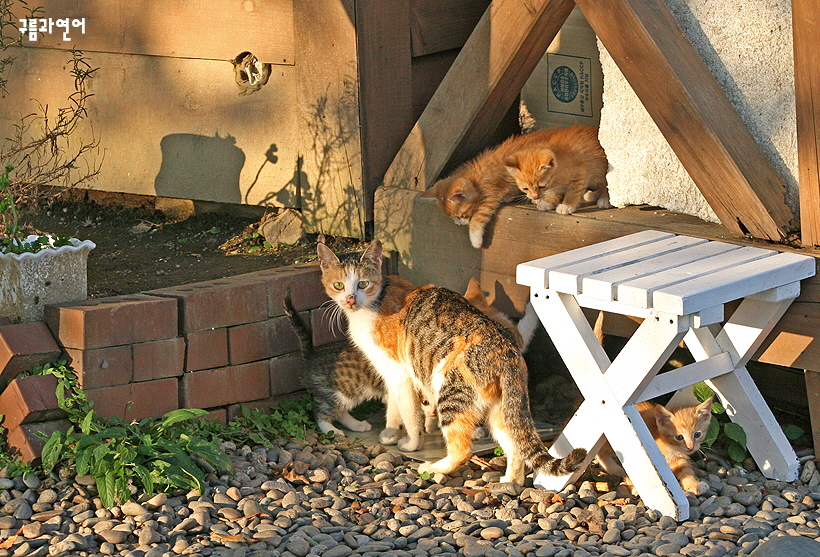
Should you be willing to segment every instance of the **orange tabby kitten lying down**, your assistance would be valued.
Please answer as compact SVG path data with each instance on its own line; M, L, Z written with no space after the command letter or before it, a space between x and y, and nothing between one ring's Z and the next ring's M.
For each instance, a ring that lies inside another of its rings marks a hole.
M705 493L710 486L705 482L698 480L694 473L689 456L698 450L706 434L711 418L712 397L697 406L684 407L671 411L661 405L648 402L641 402L636 405L671 469L683 489L697 495ZM625 483L631 485L625 471L618 462L612 447L608 443L599 451L598 459L607 473L625 478Z
M575 211L582 198L586 201L596 201L599 208L611 208L606 181L608 163L605 153L598 140L596 128L581 125L564 128L554 128L542 131L546 132L543 137L535 138L516 153L505 158L503 163L521 191L542 211L554 210L560 214L570 214Z
M586 201L596 201L600 208L610 208L605 176L609 164L597 138L597 129L586 126L574 126L567 128L547 128L528 134L512 136L496 147L488 149L460 166L449 176L437 182L423 194L423 198L435 198L446 215L452 218L457 225L469 225L471 245L480 249L484 242L484 232L489 222L502 203L510 201L519 194L519 189L527 194L541 210L551 210L560 202L568 208L572 202L571 211L562 207L557 212L572 213L583 195ZM555 191L542 200L542 190L548 187ZM550 160L542 160L542 154L551 153ZM572 193L558 197L558 191ZM555 199L555 203L549 207L549 199ZM575 200L575 189L580 189Z

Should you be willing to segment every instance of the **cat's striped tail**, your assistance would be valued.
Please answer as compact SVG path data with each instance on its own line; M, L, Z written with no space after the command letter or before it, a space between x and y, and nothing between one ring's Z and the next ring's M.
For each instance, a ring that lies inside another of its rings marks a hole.
M582 448L574 448L568 455L561 459L555 458L547 453L543 453L535 457L531 463L529 463L535 473L552 476L565 476L571 474L579 469L584 462L587 456L587 450Z
M299 342L303 358L309 358L314 354L315 350L312 337L312 333L307 326L293 305L290 290L289 288L285 295L283 302L284 312L289 318L290 322Z

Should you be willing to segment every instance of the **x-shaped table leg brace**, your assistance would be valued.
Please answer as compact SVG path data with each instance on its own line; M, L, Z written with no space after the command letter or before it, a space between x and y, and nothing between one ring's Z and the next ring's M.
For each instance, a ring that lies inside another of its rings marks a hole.
M588 449L590 460L602 445L606 436L647 506L679 520L688 519L689 509L688 500L635 406L637 400L690 328L690 317L673 315L652 310L614 361L610 363L574 296L547 290L531 292L532 304L584 397L584 401L549 451L557 457L565 456L572 448L581 447ZM577 479L581 472L569 477L557 478L539 487L556 490Z
M745 430L748 449L761 471L766 477L788 481L797 479L799 463L791 446L746 369L746 364L763 342L797 294L787 286L744 299L738 308L716 336L707 328L693 329L683 340L697 361L725 352L730 355L734 368L728 373L713 378L707 382L726 404L728 416Z

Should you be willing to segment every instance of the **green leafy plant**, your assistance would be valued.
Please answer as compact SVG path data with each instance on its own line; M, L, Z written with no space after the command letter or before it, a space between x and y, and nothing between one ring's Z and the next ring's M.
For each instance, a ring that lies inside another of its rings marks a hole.
M804 435L805 431L801 428L793 424L787 424L783 429L785 435L790 441L794 441L798 439Z
M503 448L499 446L498 446L494 448L493 453L496 456L504 456L505 453L504 452Z
M74 464L79 475L89 475L95 479L101 502L108 508L131 498L130 484L141 487L147 494L153 494L155 490L186 489L204 489L206 475L194 462L198 457L217 469L233 470L230 458L212 443L188 431L183 425L204 415L207 411L195 409L182 409L169 412L159 419L151 418L129 423L119 418L101 418L96 415L91 404L78 384L74 372L63 362L58 362L34 371L38 373L53 373L58 379L57 396L59 405L67 414L72 424L67 433L55 432L47 441L41 456L44 471L48 473L58 464L64 460Z
M425 481L430 481L433 477L428 471L424 471L419 473L419 478Z
M719 403L713 400L712 407L712 417L704 440L702 444L709 448L720 439L724 442L729 456L734 462L742 462L748 456L746 433L741 426L733 422L719 419L718 416L725 416L725 408ZM713 391L704 381L693 386L694 395L702 403L714 395Z

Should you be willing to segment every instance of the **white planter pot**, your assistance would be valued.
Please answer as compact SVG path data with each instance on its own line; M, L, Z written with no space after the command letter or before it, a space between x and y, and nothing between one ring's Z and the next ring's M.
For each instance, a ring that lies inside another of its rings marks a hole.
M92 242L70 239L72 245L42 250L36 253L0 253L0 316L8 317L13 322L26 322L43 320L43 309L45 305L85 300L87 296L87 260L90 250L97 246ZM28 241L37 236L30 236L24 241Z

